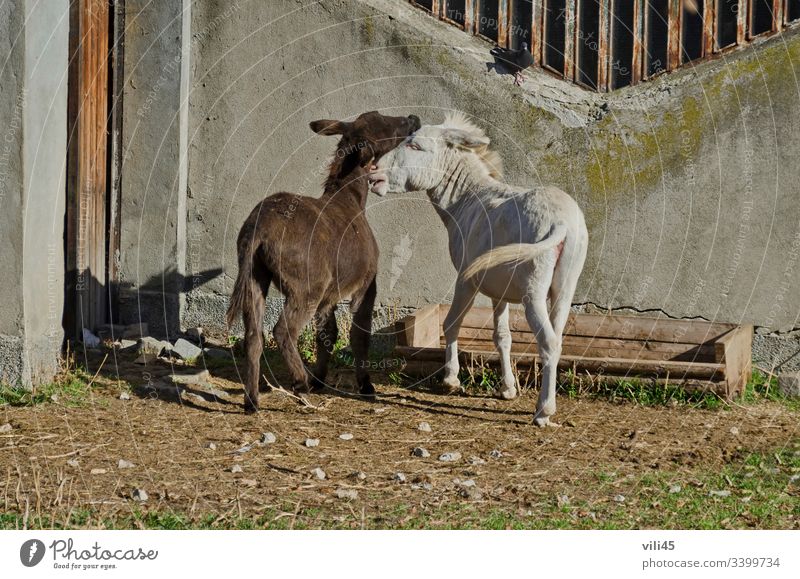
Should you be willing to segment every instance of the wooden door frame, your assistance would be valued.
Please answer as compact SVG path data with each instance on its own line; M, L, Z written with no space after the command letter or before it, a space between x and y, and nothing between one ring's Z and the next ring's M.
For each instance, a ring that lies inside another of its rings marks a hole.
M83 327L93 331L100 325L113 321L118 270L116 258L119 246L120 136L121 132L122 36L124 29L124 2L104 0L72 0L70 7L68 107L67 195L65 246L66 276L64 327L67 337L80 337Z

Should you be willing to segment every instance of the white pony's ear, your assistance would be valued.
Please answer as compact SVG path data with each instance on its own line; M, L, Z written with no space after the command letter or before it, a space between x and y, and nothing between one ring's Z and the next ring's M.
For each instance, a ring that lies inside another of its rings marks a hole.
M489 145L490 139L481 135L477 135L461 129L447 128L442 132L442 138L449 144L453 146L474 149Z

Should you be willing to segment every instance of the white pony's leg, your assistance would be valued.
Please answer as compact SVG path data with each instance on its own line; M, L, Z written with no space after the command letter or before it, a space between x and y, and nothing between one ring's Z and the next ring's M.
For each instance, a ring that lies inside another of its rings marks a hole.
M534 422L537 426L546 426L550 424L549 419L556 411L555 389L557 376L557 367L561 350L561 335L555 332L548 313L547 298L553 277L554 269L552 260L540 259L535 263L524 303L527 320L536 338L539 355L542 366L542 378L540 386L540 392Z
M512 339L509 327L508 302L493 300L494 326L494 331L493 336L495 345L500 355L501 367L503 383L500 392L500 396L504 399L509 400L515 398L517 394L516 381L511 364L511 360L510 356Z
M445 372L443 383L446 388L452 391L458 390L461 385L458 377L459 369L457 339L462 321L464 317L471 307L477 291L472 283L457 280L452 304L444 321L443 329L446 342L446 353Z
M550 290L550 318L554 331L557 335L562 336L564 331L579 278L581 274L586 256L588 240L584 235L578 234L575 239L569 238L565 241L564 249L556 265Z

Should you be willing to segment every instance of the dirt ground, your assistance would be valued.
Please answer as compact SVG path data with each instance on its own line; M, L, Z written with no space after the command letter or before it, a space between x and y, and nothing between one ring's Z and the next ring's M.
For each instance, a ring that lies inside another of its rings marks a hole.
M443 396L421 386L389 387L385 376L374 375L380 393L377 402L363 401L345 392L354 381L350 369L331 371L341 390L307 395L311 408L280 392L263 393L260 414L247 416L242 410L242 389L234 364L212 368L209 383L188 386L182 399L157 398L138 387L174 372L189 371L160 361L144 366L133 363L133 354L107 357L84 403L73 407L58 401L29 407L0 407L0 424L9 423L13 429L0 434L0 479L5 511L65 520L78 508L110 516L147 510L217 518L269 515L292 526L302 511L307 527L348 520L355 526L368 517L372 526L397 526L426 512L442 513L465 504L476 513L504 512L523 517L569 504L587 506L571 515L592 517L599 504L611 508L625 496L629 509L649 476L659 484L704 485L697 473L715 473L727 468L739 469L750 452L770 454L788 447L798 454L798 414L771 401L710 411L686 406L646 407L595 400L558 399L557 428L538 429L531 424L536 397L529 391L510 403L492 398ZM92 354L86 361L89 371L97 371L105 354ZM415 446L428 450L431 456L423 458L411 455ZM461 453L452 463L438 460L443 453ZM135 489L145 490L149 498L143 502L133 499ZM274 433L275 443L258 443L265 432ZM737 526L760 526L755 519L738 521ZM322 481L311 472L318 467L326 473ZM306 447L306 439L319 439L318 446ZM430 433L419 430L421 421L430 424ZM119 460L129 461L134 466L120 469Z

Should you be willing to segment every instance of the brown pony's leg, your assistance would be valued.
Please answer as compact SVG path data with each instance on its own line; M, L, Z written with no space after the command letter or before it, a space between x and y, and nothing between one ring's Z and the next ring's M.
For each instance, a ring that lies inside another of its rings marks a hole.
M308 391L308 374L297 348L297 341L303 328L311 318L314 307L309 307L304 303L300 303L294 298L287 296L283 311L274 328L274 336L284 360L287 365L292 383L292 388L297 391Z
M373 277L355 311L350 336L351 347L354 353L356 377L360 394L364 396L375 396L375 390L370 381L368 370L369 360L368 356L371 331L373 309L376 296L376 281Z
M312 387L316 389L321 389L325 387L325 381L327 374L329 360L335 346L338 336L338 328L335 315L335 306L328 311L324 312L318 312L316 342L316 353L317 357L316 364L311 381Z
M263 353L263 320L265 305L265 296L270 283L270 275L254 267L254 278L251 282L250 299L243 309L243 321L245 329L246 371L245 396L244 407L246 412L255 412L258 408L258 398L260 375L260 358Z

